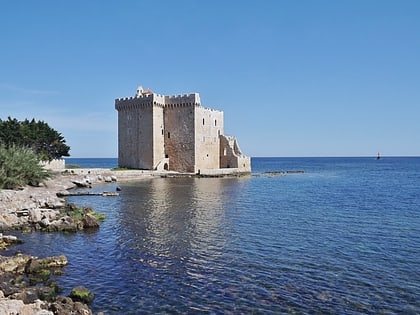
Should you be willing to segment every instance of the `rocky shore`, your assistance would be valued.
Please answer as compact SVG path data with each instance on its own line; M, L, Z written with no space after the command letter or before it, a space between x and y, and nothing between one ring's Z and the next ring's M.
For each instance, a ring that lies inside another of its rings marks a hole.
M19 242L16 237L2 234L12 230L21 230L27 232L38 230L49 232L64 231L76 232L83 229L99 228L101 218L90 208L80 208L76 206L66 204L66 200L59 196L65 196L68 190L80 186L90 186L102 182L116 180L115 176L107 178L87 172L85 174L68 172L54 174L52 178L39 187L25 187L20 190L0 190L0 243L0 250ZM0 315L7 314L19 314L24 315L35 314L40 315L65 314L93 314L87 305L93 297L89 291L82 287L76 288L70 297L59 296L60 289L52 278L61 274L61 270L67 263L67 258L63 256L40 258L19 253L9 257L0 255ZM83 298L89 296L88 300Z

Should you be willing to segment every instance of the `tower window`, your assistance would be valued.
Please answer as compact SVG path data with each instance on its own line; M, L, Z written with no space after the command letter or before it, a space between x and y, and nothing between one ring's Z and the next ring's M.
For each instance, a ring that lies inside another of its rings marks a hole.
M170 137L170 132L168 132L168 140Z
M215 120L215 126L217 126L217 120Z
M203 117L203 126L205 123L205 119Z

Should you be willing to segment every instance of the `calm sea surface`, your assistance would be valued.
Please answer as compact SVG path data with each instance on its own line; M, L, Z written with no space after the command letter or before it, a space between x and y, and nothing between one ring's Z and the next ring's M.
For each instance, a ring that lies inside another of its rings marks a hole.
M107 216L100 229L93 233L60 234L34 233L21 236L26 244L11 248L40 256L65 254L70 262L58 282L66 295L72 287L83 284L95 293L96 297L91 306L95 312L102 311L106 314L342 314L420 314L420 158L385 157L378 161L373 158L253 158L253 176L238 178L161 178L136 182L111 184L94 189L113 191L117 185L123 188L119 197L72 197L68 200L81 205L90 205ZM91 167L113 167L117 164L115 159L70 159L70 163ZM304 173L273 176L264 171L303 170Z

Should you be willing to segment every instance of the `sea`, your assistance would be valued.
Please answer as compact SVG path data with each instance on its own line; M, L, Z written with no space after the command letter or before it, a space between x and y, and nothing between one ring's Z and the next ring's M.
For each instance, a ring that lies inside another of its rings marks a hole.
M83 285L96 295L91 305L92 311L107 314L420 314L420 157L364 157L328 158L252 158L252 175L236 178L158 178L129 182L119 182L93 187L94 192L121 190L119 197L83 196L69 197L67 201L83 206L90 206L107 216L99 230L67 234L45 233L15 234L25 242L8 250L20 251L41 257L64 254L70 263L56 279L65 296L74 286ZM117 159L69 159L68 163L88 167L117 167Z

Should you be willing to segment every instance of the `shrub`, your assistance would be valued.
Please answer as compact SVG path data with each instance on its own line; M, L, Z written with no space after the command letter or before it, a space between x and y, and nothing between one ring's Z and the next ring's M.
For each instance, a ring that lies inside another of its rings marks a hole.
M7 147L3 144L0 144L0 189L16 189L27 185L36 186L50 177L51 173L46 170L39 164L40 160L37 154L35 154L33 150L13 145Z

